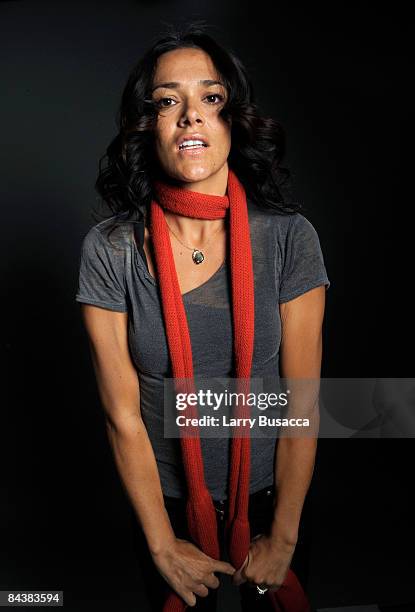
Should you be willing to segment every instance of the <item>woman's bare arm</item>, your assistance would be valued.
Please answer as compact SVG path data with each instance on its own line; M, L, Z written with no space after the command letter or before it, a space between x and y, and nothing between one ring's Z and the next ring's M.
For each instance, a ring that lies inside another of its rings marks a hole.
M121 480L144 532L153 559L160 573L175 591L192 607L196 602L195 594L204 597L208 595L208 588L217 588L220 582L213 572L222 572L232 575L235 570L229 563L212 559L190 542L176 538L165 506L158 469L154 453L145 425L141 418L139 382L137 372L131 360L128 345L127 322L129 316L125 313L115 312L82 303L82 316L87 331L98 388L105 414L108 436Z
M280 588L286 577L297 544L300 519L302 510L313 472L317 442L316 438L284 435L279 438L275 460L275 473L276 495L273 520L269 534L251 542L250 553L244 563L233 576L233 583L238 585L247 580L255 584L263 583L274 588ZM295 403L296 417L300 411L304 418L309 416L309 390L315 390L314 384L302 385L307 378L312 383L320 377L322 346L321 334L325 300L325 287L317 287L294 299L282 304L280 308L282 327L282 337L280 351L280 375L289 382L288 388L294 389L296 398ZM311 416L315 416L314 402L311 402Z
M305 393L307 400L313 388L313 381L319 382L321 369L322 349L322 328L325 304L325 286L319 286L296 298L280 305L282 328L282 337L280 351L280 374L285 379L299 380L298 388L300 394L303 389L310 393ZM283 544L296 544L299 525L303 506L313 473L317 443L317 438L312 436L300 437L298 435L279 438L277 446L275 479L277 492L277 500L272 530L273 538ZM315 427L318 416L313 405L311 425ZM306 412L308 408L299 406L297 410ZM307 379L310 381L310 385L301 383Z
M127 331L127 314L83 304L81 308L84 322L87 331L98 388L105 415L108 437L122 482L146 537L150 549L154 554L175 537L164 504L159 474L153 449L145 426L141 418L139 380L128 350Z

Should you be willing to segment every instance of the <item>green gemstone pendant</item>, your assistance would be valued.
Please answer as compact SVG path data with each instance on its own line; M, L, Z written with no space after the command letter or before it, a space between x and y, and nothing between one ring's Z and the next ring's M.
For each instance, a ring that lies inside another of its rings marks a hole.
M202 252L200 250L194 249L193 253L192 254L192 258L195 264L199 264L203 262L204 260L204 256Z

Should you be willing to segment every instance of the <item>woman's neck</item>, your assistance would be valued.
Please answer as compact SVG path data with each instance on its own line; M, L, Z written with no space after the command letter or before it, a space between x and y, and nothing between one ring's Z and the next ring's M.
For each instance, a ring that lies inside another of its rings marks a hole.
M167 224L176 235L186 244L190 246L195 245L200 245L206 242L213 233L220 232L220 228L225 226L225 218L215 219L200 219L183 216L172 212L166 209L164 212Z

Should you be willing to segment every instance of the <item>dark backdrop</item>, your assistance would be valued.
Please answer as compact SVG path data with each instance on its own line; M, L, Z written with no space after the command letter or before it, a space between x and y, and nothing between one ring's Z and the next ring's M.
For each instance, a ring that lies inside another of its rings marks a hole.
M85 335L75 298L81 238L94 222L90 213L98 198L93 188L100 156L115 133L115 114L128 72L164 22L180 23L184 18L203 18L217 26L217 37L240 55L250 71L262 110L282 121L288 136L287 162L294 174L296 195L319 234L331 285L327 295L323 375L334 377L411 377L412 371L411 267L412 235L407 141L409 64L407 57L408 18L396 3L383 10L373 4L352 8L345 2L304 7L294 2L200 1L121 1L113 2L1 2L1 160L3 332L2 345L7 365L3 397L2 440L0 589L65 589L65 606L73 611L95 606L130 610L139 598L140 582L131 554L128 507L108 447ZM411 476L412 440L320 440L316 473L306 507L310 546L307 553L308 589L314 606L362 603L412 602L412 564L407 562L414 542L408 493Z

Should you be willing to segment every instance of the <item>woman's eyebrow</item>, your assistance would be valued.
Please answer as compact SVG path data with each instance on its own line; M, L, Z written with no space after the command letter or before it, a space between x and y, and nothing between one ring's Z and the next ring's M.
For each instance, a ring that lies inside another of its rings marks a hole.
M151 91L152 94L157 88L181 89L180 88L182 83L178 82L165 82L154 86ZM207 86L216 85L223 85L222 81L207 79L203 79L205 80L199 80L197 84Z

